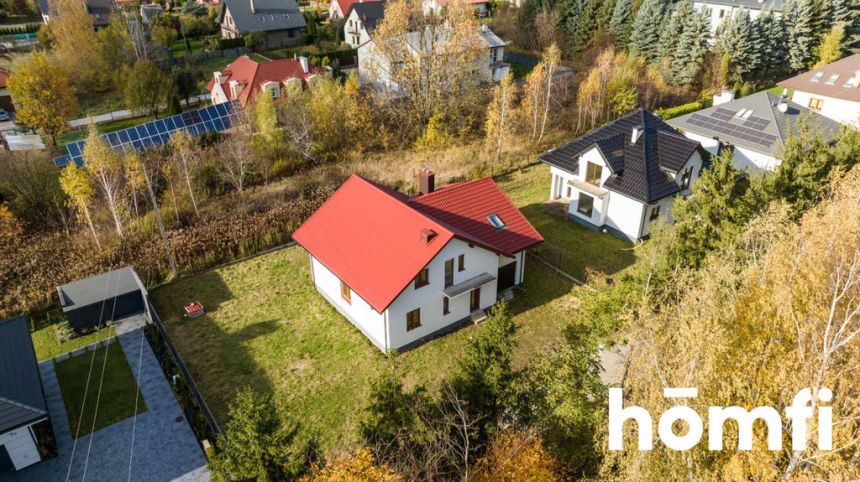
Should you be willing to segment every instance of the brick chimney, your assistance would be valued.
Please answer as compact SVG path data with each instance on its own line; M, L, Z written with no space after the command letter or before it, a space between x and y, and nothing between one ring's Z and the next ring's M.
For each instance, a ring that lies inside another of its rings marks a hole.
M422 195L428 194L434 192L435 188L435 173L426 167L418 171L418 177L419 193Z

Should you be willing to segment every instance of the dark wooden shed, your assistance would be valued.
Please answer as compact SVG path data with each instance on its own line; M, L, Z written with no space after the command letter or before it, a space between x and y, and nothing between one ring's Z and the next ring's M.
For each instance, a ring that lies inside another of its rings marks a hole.
M103 324L145 312L145 302L146 290L133 268L129 266L63 285L57 288L63 311L72 328L80 332L88 331Z

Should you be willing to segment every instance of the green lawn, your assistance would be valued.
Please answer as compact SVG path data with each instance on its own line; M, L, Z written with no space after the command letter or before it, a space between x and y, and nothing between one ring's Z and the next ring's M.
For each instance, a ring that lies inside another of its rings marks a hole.
M77 95L80 108L80 112L78 113L78 117L84 117L103 114L119 110L126 109L122 94L118 89L112 89L105 92L98 92L85 90Z
M173 55L176 56L181 57L187 54L186 49L185 41L181 39L177 39L172 45L171 43L170 49ZM202 52L204 47L204 39L188 39L191 49L191 54L193 55L198 54Z
M75 338L61 343L57 337L55 324L51 324L31 333L32 338L36 354L39 361L53 358L61 354L69 352L113 336L114 330L113 326L105 328L100 331L81 336Z
M125 419L134 415L138 388L133 373L118 342L102 348L54 364L72 433L81 436ZM138 414L147 409L142 395L138 400ZM84 404L84 395L89 374L89 387L86 391L86 400ZM102 379L102 366L105 367ZM80 421L80 431L77 430ZM107 357L105 364L105 352Z
M560 202L549 202L550 176L549 167L543 164L537 164L496 179L502 188L542 235L545 239L545 243L536 248L534 252L578 279L585 280L588 269L599 271L611 275L621 271L634 263L636 259L632 244L609 234L593 231L571 220L567 215L567 206Z
M271 59L263 55L256 53L251 53L247 55L250 59L256 62L261 63L270 61Z
M315 434L324 450L335 451L345 448L357 440L357 427L367 402L371 381L391 369L409 386L420 384L435 388L451 372L470 337L483 327L470 326L392 358L387 358L317 293L310 278L307 253L298 247L291 247L217 270L198 275L155 290L152 294L157 310L219 421L226 421L227 407L238 388L247 385L262 393L271 393L302 426L303 434ZM519 328L517 362L521 365L539 349L544 349L559 339L560 327L570 316L569 307L574 305L571 284L537 263L528 267L524 289L511 305ZM191 320L180 317L182 306L191 300L200 300L208 310L204 316Z
M512 74L514 79L524 79L533 69L533 68L524 64L514 61L509 62L511 74Z
M153 116L143 116L134 118L112 121L96 125L98 129L101 133L107 133L116 131L140 124L152 120ZM66 144L80 140L86 137L87 133L87 128L82 128L65 132L57 137L57 145L62 146Z

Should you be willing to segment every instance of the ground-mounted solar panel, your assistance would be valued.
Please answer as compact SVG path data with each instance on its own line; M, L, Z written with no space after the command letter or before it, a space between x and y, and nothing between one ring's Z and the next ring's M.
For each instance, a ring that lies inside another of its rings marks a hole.
M210 132L220 132L231 128L238 116L236 102L232 101L185 112L106 134L101 136L115 149L126 151L140 151L148 148L161 146L169 143L173 134L180 130L184 130L194 137ZM79 165L83 165L83 150L86 140L82 140L66 145L67 155L59 156L53 160L58 167L63 167L74 161Z

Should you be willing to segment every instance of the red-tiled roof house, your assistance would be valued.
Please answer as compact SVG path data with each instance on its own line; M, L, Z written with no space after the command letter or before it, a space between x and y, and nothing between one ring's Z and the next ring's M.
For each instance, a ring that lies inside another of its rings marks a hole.
M330 69L310 66L307 58L301 57L294 59L275 60L260 62L253 60L243 54L221 71L213 73L213 78L208 82L207 87L211 94L212 103L216 104L238 99L243 106L248 104L258 92L264 91L276 98L289 93L298 92L312 84L317 79L330 76Z
M543 238L490 178L458 183L434 189L434 174L427 170L419 172L420 193L414 196L408 196L353 175L294 234L295 240L309 252L314 283L318 291L382 351L406 350L473 320L481 319L486 309L523 280L526 250L542 242Z

